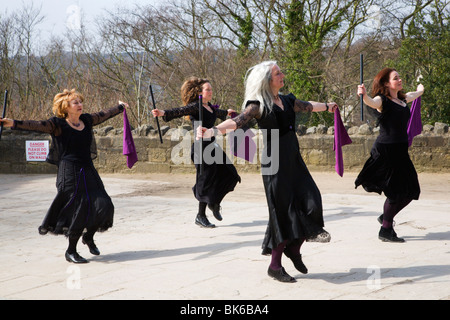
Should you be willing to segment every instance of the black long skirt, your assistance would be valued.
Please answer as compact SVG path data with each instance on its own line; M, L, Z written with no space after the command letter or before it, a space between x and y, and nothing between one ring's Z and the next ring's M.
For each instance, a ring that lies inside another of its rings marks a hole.
M270 254L272 250L285 241L291 244L314 238L318 235L323 232L324 223L323 216L322 200L320 192L305 164L300 153L298 142L296 135L292 130L279 138L279 165L277 170L271 174L262 175L269 212L269 220L262 246L262 255Z
M233 191L238 182L240 183L241 179L236 169L221 147L216 144L215 143L213 138L212 141L202 141L202 149L203 173L200 175L200 166L198 158L199 142L193 143L191 151L191 159L194 161L196 169L196 182L192 189L195 197L198 201L210 204L220 204L223 199L229 192Z
M375 192L379 194L383 192L390 202L395 202L401 199L411 199L418 200L420 193L420 188L417 173L411 160L408 153L408 143L397 143L387 144L375 142L371 150L371 155L364 165L355 182L355 188L361 185L368 192Z
M77 164L73 162L62 160L59 165L56 184L57 190L57 194L48 211L39 229L39 234L45 234L49 232L55 234L63 234L67 236L80 236L84 230L97 231L103 232L113 226L114 206L111 199L107 193L97 171L92 164L84 165Z

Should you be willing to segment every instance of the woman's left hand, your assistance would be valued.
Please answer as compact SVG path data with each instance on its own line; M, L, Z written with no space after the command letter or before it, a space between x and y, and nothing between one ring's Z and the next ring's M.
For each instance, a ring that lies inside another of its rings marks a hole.
M328 111L331 113L334 113L335 111L338 107L338 105L334 102L329 102L331 103L327 103L328 107Z
M129 105L126 103L119 100L119 105L122 105L126 108L124 109L128 109Z

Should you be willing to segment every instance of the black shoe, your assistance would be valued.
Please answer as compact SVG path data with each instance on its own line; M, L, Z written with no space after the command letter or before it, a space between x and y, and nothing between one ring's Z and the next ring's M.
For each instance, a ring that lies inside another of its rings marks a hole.
M207 228L215 228L215 225L210 223L206 216L198 214L195 220L195 224L196 224L202 227Z
M273 278L281 282L292 283L292 282L296 282L296 279L287 274L284 268L283 267L278 270L274 270L269 267L268 270L268 275Z
M68 262L72 262L77 264L88 263L88 261L84 258L80 256L77 252L71 254L66 251L65 256L65 257Z
M82 238L82 243L88 246L90 253L94 255L100 255L100 251L99 250L95 244L93 240L94 239L89 240L85 239L84 235Z
M402 243L406 241L402 238L398 238L396 233L393 228L387 228L381 227L380 231L379 232L379 239L383 241L384 242L395 242Z
M291 252L290 254L287 248L284 251L284 253L293 263L296 269L302 273L307 275L308 271L307 267L303 263L301 254L296 255L292 255Z
M208 208L212 211L214 216L218 221L222 221L222 217L220 212L221 210L221 206L219 204L213 203L215 204L208 204Z

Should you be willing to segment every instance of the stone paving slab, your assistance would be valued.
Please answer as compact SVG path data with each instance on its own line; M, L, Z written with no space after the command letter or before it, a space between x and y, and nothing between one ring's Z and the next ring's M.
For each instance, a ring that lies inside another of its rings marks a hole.
M345 172L343 179L333 172L311 172L322 193L324 207L325 229L331 233L331 243L305 243L302 248L303 259L310 272L305 275L298 273L287 258L282 259L285 270L298 280L295 284L282 284L266 276L270 257L259 254L268 216L261 176L257 174L242 174L242 182L222 203L224 221L218 222L208 212L208 216L218 227L212 230L200 228L193 223L198 207L191 190L195 177L191 174L113 175L100 174L115 206L115 225L108 232L96 234L95 240L102 254L93 257L85 246L79 243L78 252L89 260L89 264L77 265L66 262L63 256L68 242L63 236L39 235L37 229L56 193L55 175L0 175L0 201L2 208L0 215L0 299L13 300L110 300L114 299L163 300L307 300L415 299L426 300L450 299L450 174L419 173L422 191L421 199L413 202L396 217L396 232L407 241L402 244L384 243L378 240L379 223L375 220L381 212L384 197L354 188L355 172Z

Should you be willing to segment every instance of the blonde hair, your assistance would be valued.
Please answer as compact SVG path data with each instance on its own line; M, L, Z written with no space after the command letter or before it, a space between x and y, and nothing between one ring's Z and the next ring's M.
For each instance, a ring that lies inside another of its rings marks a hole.
M256 100L260 102L260 114L263 115L264 108L268 108L271 112L273 103L273 96L270 85L272 69L278 62L271 60L273 61L265 61L258 64L250 68L247 72L245 78L245 92L244 101L242 106L242 110L244 110L248 100Z
M62 118L66 118L68 114L67 110L69 106L69 101L73 100L75 98L79 98L82 102L84 101L84 97L78 92L74 89L73 89L69 91L68 89L64 89L63 93L59 93L54 97L53 102L53 112L57 117Z

